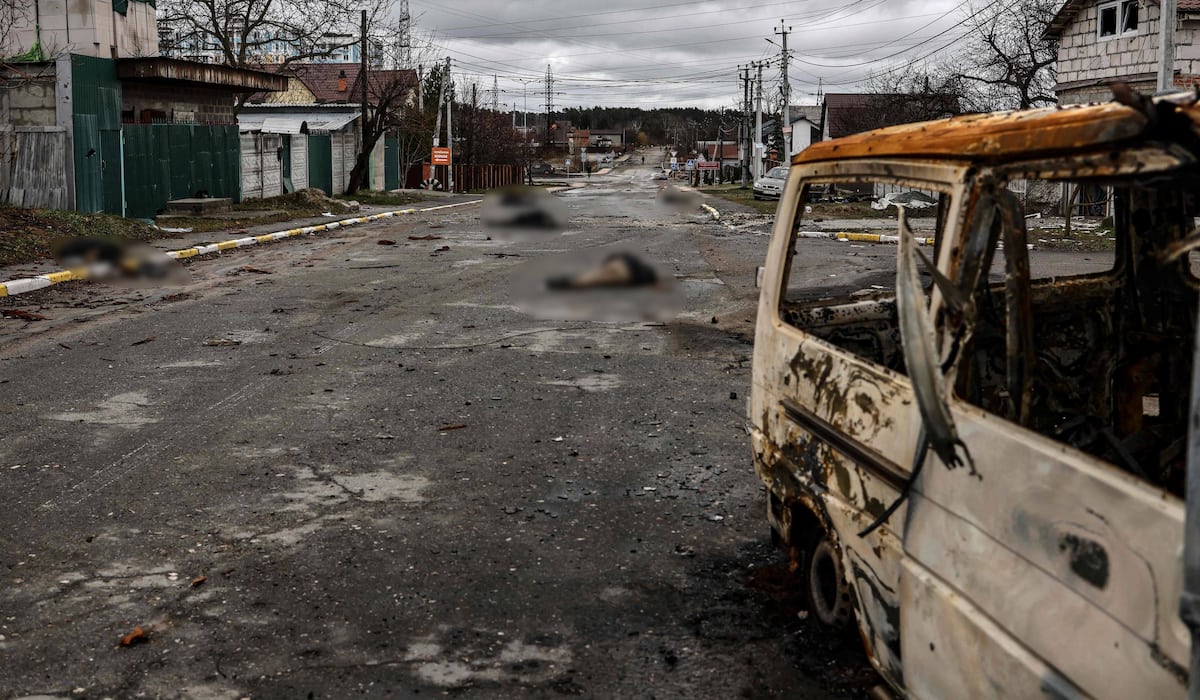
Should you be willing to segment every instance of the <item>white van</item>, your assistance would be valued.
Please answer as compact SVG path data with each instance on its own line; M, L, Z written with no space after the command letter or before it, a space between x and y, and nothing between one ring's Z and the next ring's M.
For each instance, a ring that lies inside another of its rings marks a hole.
M1200 618L1200 569L1195 526L1184 537L1189 446L1195 440L1194 385L1199 280L1193 274L1188 252L1200 246L1195 217L1200 213L1200 108L1184 97L1150 101L1131 94L1124 103L975 116L889 128L814 145L795 157L783 191L761 282L749 414L755 469L768 491L768 523L804 577L812 614L830 626L856 624L886 693L915 698L1178 698L1187 695L1193 629ZM884 274L865 272L848 284L806 266L805 210L809 191L866 186L877 201L909 203L873 215L894 223L873 253L895 255L897 264ZM1034 226L1064 245L1095 243L1096 253L1066 257L1067 270L1040 277L1028 230Z

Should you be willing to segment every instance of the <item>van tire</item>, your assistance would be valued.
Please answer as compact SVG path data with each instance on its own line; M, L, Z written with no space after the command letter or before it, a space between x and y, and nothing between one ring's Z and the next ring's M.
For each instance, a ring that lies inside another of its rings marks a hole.
M854 615L853 595L845 574L838 550L830 538L822 533L810 547L806 558L805 595L810 612L823 624L832 628L845 628L853 621Z

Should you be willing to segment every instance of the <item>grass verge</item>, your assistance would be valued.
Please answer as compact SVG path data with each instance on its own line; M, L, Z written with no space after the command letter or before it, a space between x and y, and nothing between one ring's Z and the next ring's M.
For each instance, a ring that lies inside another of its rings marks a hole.
M69 238L80 236L101 237L124 241L147 241L166 235L141 221L105 214L83 214L71 211L31 209L0 205L0 265L22 264L50 257L57 242Z
M744 189L738 184L698 188L699 192L720 198L735 204L743 205L764 213L775 213L778 204L777 200L757 200L753 198L752 190L748 187Z

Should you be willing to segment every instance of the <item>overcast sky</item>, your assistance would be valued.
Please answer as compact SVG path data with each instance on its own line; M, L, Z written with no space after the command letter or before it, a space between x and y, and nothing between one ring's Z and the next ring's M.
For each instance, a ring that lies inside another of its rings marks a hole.
M763 71L765 94L780 94L780 54L778 30L782 19L790 29L792 104L815 104L819 78L828 92L854 92L873 74L925 56L953 43L969 10L968 0L640 0L409 0L415 38L433 38L432 56L452 56L456 74L473 76L488 91L497 75L502 105L522 107L522 79L528 81L528 108L544 112L546 66L550 63L554 76L554 108L569 106L731 106L741 97L736 68L754 61L772 61Z

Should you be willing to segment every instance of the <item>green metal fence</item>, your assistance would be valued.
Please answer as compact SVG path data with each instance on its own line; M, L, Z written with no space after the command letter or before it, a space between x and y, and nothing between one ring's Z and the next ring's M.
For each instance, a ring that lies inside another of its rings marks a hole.
M124 126L125 142L125 187L128 216L152 217L170 200L187 198L202 194L213 197L227 197L240 202L240 144L237 127L231 125L143 124L128 124Z
M121 150L120 125L120 85L116 76L115 61L78 55L72 55L73 158L75 166L76 209L88 213L103 211L118 214L125 213L120 190L123 160Z

